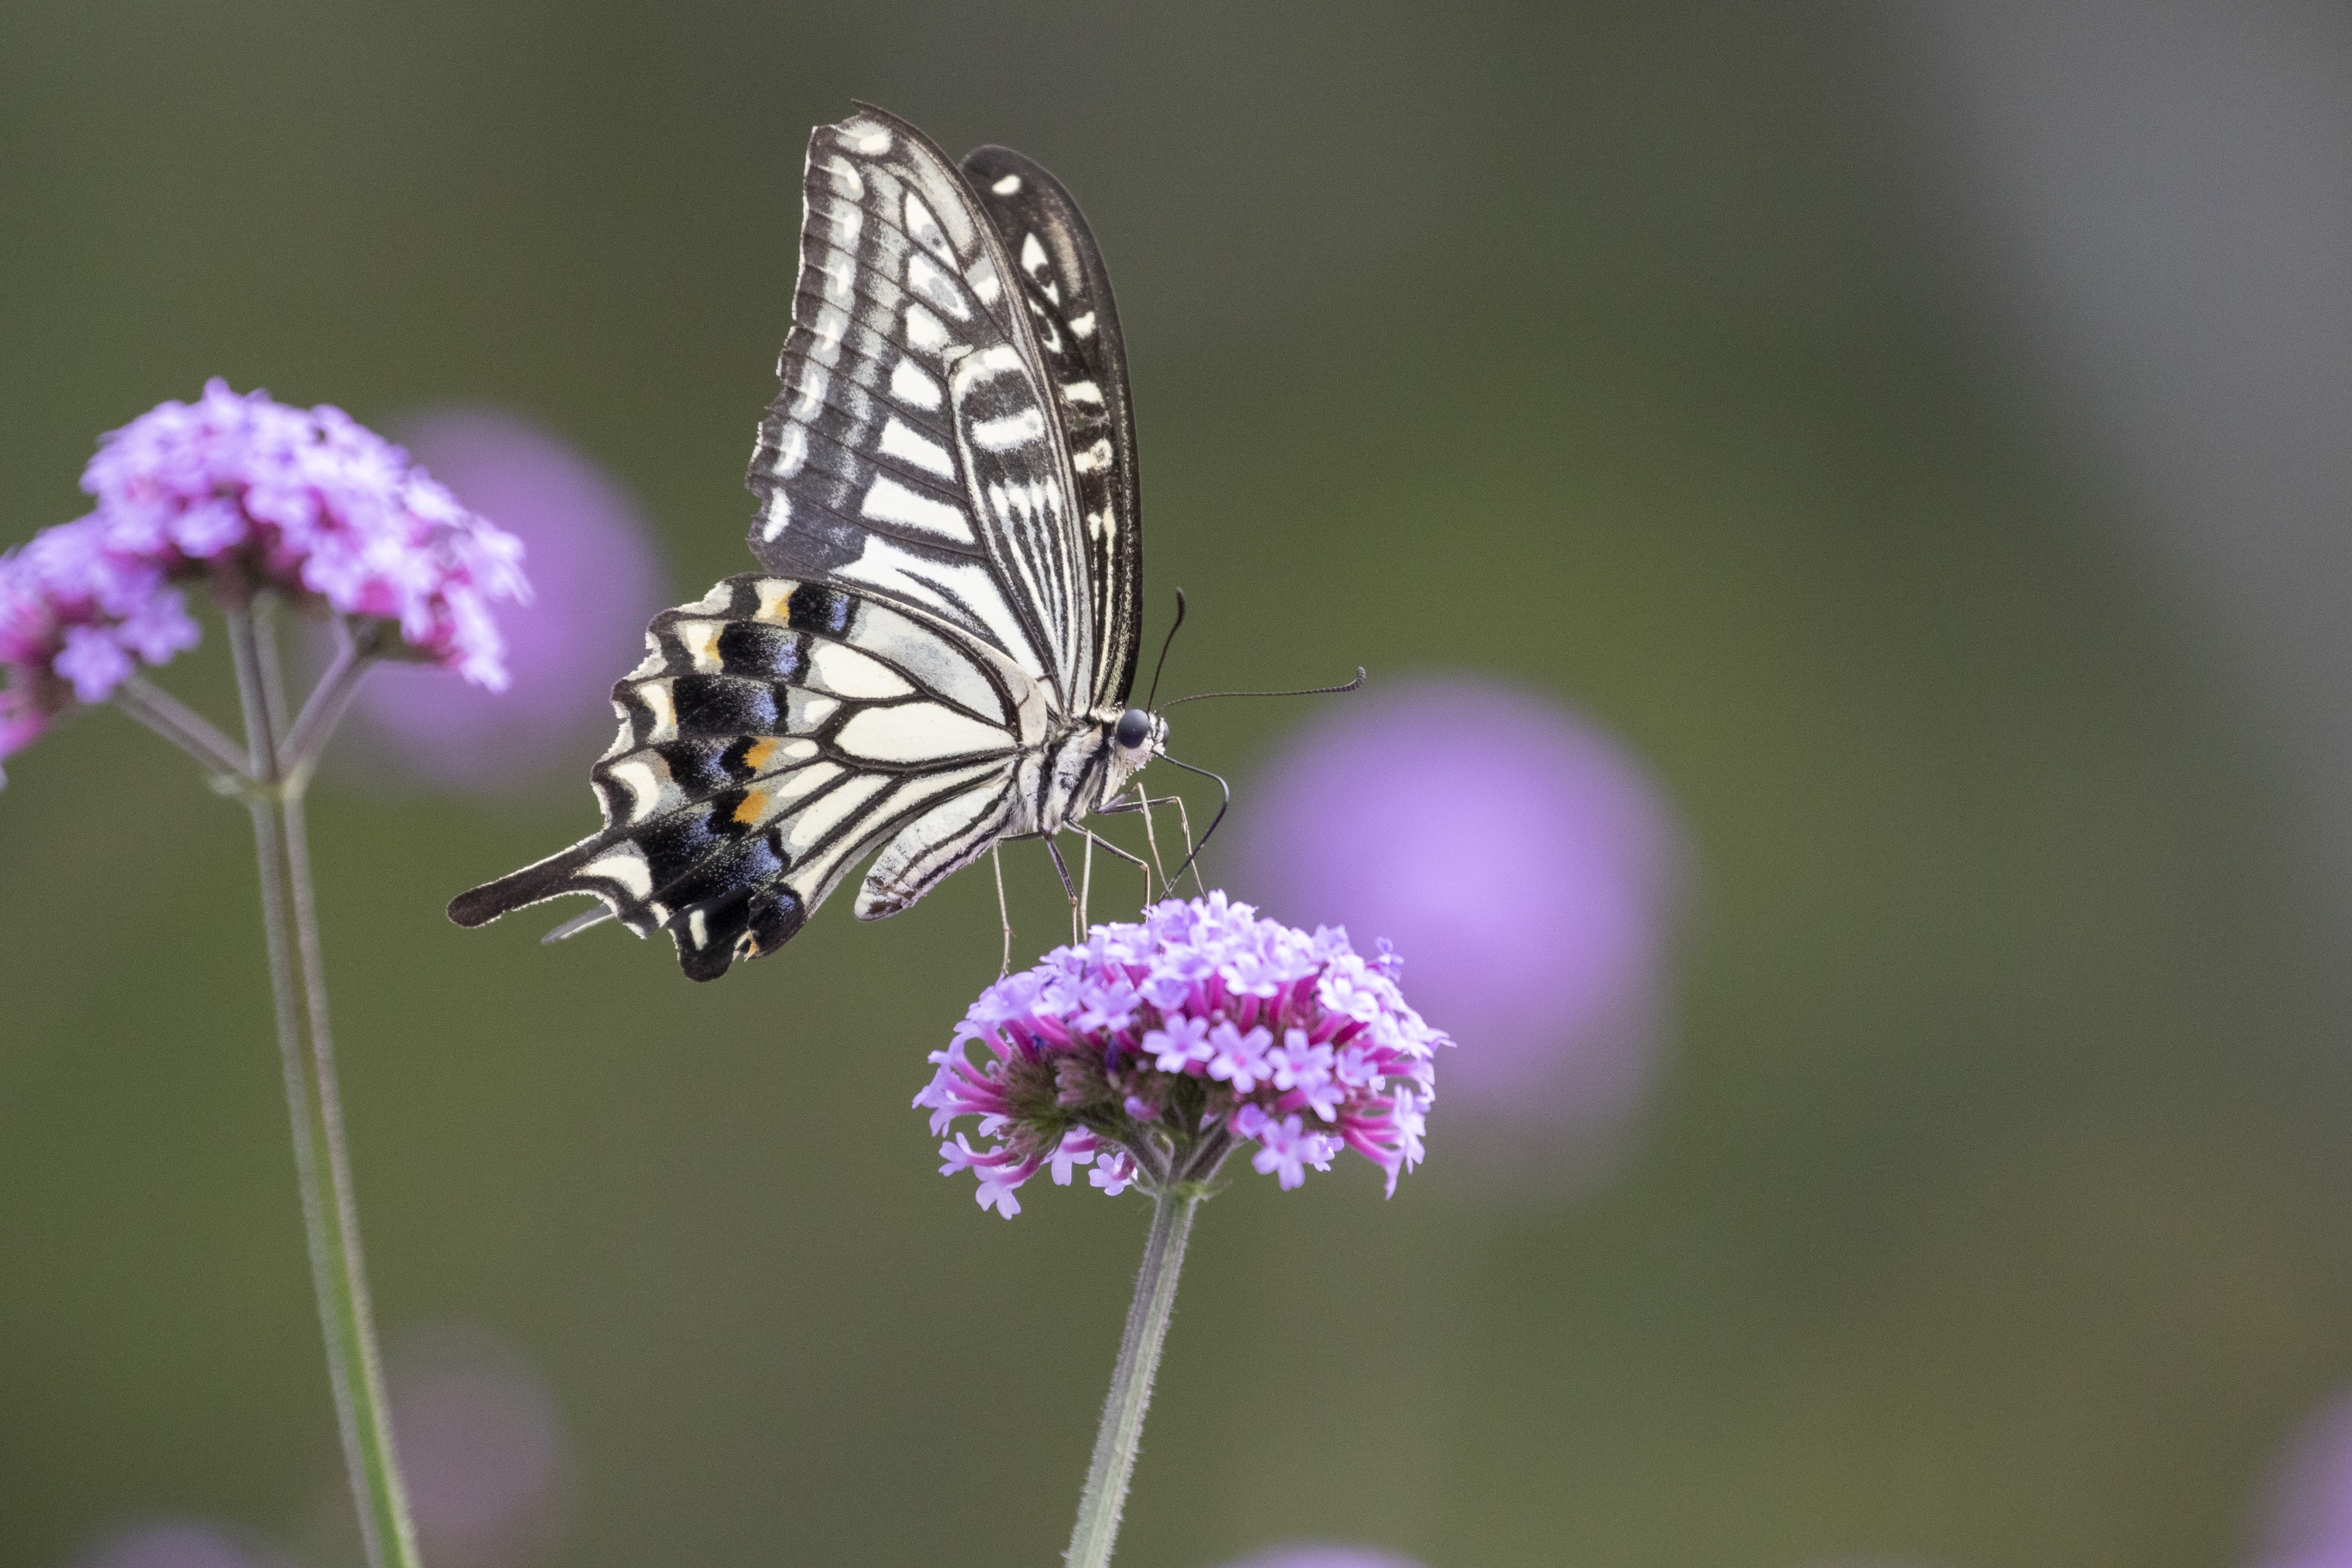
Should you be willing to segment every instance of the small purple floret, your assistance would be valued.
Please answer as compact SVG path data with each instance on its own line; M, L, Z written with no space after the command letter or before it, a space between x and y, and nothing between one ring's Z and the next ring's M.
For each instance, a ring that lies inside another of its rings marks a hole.
M269 588L305 605L391 623L414 658L454 668L476 685L497 690L507 683L504 650L489 605L529 601L518 541L466 510L393 445L330 405L304 411L277 404L260 391L240 395L216 378L195 405L167 402L103 438L81 481L96 510L0 557L0 662L9 679L0 697L0 757L24 746L72 704L104 701L140 662L159 666L199 639L179 584L198 578L236 600Z
M977 1115L981 1150L962 1131L940 1145L941 1174L975 1173L981 1204L1010 1217L1020 1211L1014 1190L1043 1168L1066 1185L1076 1166L1091 1163L1090 1183L1109 1194L1176 1177L1184 1151L1255 1141L1254 1166L1288 1190L1350 1148L1386 1171L1388 1190L1423 1158L1426 1114L1433 1099L1434 1049L1452 1043L1405 1003L1396 983L1401 963L1386 947L1370 961L1354 952L1343 929L1306 932L1258 916L1218 891L1203 899L1165 901L1144 911L1141 922L1097 925L1084 947L1058 947L1034 968L999 980L974 1003L946 1049L929 1055L938 1072L913 1104L931 1111L931 1131L941 1136L960 1116Z

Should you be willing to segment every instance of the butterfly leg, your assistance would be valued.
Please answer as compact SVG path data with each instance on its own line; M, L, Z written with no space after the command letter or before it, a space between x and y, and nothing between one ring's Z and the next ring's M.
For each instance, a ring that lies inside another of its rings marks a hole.
M1003 934L1003 949L1000 966L1000 981L1009 974L1013 939L1001 859L1001 843L991 846Z
M1084 939L1078 925L1080 900L1078 890L1072 880L1055 836L1045 836L1044 841L1059 876L1070 906L1074 935L1073 940L1074 945Z
M1136 811L1141 816L1153 867L1157 869L1161 886L1166 888L1170 886L1162 858L1157 842L1155 826L1151 808L1154 804L1139 779L1135 784ZM1150 879L1147 876L1146 904L1150 902Z
M1078 920L1081 933L1073 942L1083 942L1083 929L1090 924L1090 889L1096 836L1081 828L1086 843L1082 864Z
M1158 847L1153 808L1173 805L1181 813L1183 804L1181 796L1148 797L1139 783L1136 786L1136 799L1123 799L1100 808L1096 815L1135 814L1142 816L1148 843L1162 887L1172 892ZM1189 851L1189 826L1186 831Z
M1147 906L1151 901L1152 868L1149 863L1109 840L1081 827L1079 831L1089 840L1089 858L1093 847L1097 846L1139 868L1144 875L1144 902Z
M1205 898L1205 886L1197 864L1197 852L1189 824L1189 816L1183 798L1180 795L1172 795L1149 804L1154 805L1166 804L1173 805L1177 812L1186 847L1186 861L1180 867L1179 877L1186 865L1191 867L1198 893Z

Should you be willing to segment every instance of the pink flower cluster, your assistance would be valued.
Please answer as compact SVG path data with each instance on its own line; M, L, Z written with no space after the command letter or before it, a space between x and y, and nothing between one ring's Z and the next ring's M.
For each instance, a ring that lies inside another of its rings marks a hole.
M467 510L392 444L330 405L304 411L277 404L260 391L240 395L215 378L194 405L167 402L103 438L81 481L98 505L89 516L49 529L0 560L0 661L10 679L0 698L0 757L27 743L70 703L103 701L140 662L161 664L199 639L177 582L201 577L235 596L267 587L345 614L397 623L400 638L422 660L453 668L476 685L498 690L507 683L504 649L489 605L529 602L520 542Z
M1433 1050L1450 1042L1404 1002L1396 983L1401 963L1386 943L1370 961L1353 952L1344 930L1320 928L1312 935L1267 919L1217 891L1204 899L1167 900L1144 911L1141 922L1097 925L1084 946L1057 948L1034 968L999 980L974 1003L948 1048L929 1055L938 1071L913 1104L931 1111L931 1132L943 1135L956 1117L976 1114L986 1149L975 1149L962 1131L940 1145L942 1175L972 1170L981 1204L1010 1217L1020 1211L1013 1190L1049 1164L1056 1184L1067 1184L1079 1164L1106 1194L1202 1177L1240 1141L1256 1143L1253 1165L1288 1190L1350 1147L1385 1170L1391 1194L1400 1173L1421 1162L1426 1113L1433 1099Z

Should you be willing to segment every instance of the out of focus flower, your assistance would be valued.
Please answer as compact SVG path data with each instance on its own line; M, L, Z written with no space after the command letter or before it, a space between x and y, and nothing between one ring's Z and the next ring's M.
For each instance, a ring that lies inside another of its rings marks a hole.
M2339 1391L2310 1415L2288 1442L2277 1464L2260 1534L2265 1545L2264 1568L2352 1568L2352 1387Z
M1254 1167L1288 1190L1350 1148L1387 1172L1389 1188L1422 1158L1425 1114L1433 1098L1434 1048L1448 1042L1404 1002L1396 983L1401 963L1384 940L1370 960L1356 953L1343 930L1324 927L1308 936L1213 891L1206 899L1167 900L1144 911L1142 922L1097 925L1084 946L1057 948L1034 967L995 983L973 1004L948 1048L929 1055L937 1074L913 1103L929 1110L935 1136L969 1113L990 1147L975 1150L963 1132L940 1146L943 1174L974 1172L981 1203L1010 1218L1020 1211L1014 1190L1048 1164L1056 1184L1068 1184L1076 1166L1092 1165L1088 1181L1112 1195L1139 1182L1150 1188L1205 1177L1233 1146L1255 1142Z
M386 1376L394 1433L423 1560L437 1568L520 1568L552 1549L560 1536L568 1501L566 1446L561 1416L549 1393L524 1356L483 1329L448 1324L409 1338L388 1353Z
M0 694L0 758L31 743L58 715L77 702L102 702L132 670L134 658L159 665L196 642L201 635L182 597L156 563L109 552L100 519L88 518L45 531L21 548L0 556L0 660L8 682Z
M89 1546L72 1560L72 1568L278 1568L284 1557L252 1538L199 1520L173 1519L153 1521L111 1531Z
M1557 705L1487 680L1457 676L1352 697L1290 738L1249 800L1243 851L1251 881L1268 904L1294 915L1386 932L1412 955L1416 1003L1460 1044L1448 1061L1448 1114L1475 1117L1489 1133L1516 1127L1531 1135L1564 1134L1589 1152L1604 1152L1641 1102L1652 1075L1664 957L1678 858L1671 816L1654 786L1619 746Z
M395 426L412 456L472 510L520 539L527 550L535 594L530 607L501 616L511 686L496 696L396 667L376 670L355 703L367 764L447 789L497 790L528 782L555 764L583 763L611 737L611 683L640 658L646 623L669 602L662 569L638 507L622 485L569 442L516 414L488 407L454 407L404 420Z
M1412 1559L1365 1547L1317 1542L1299 1542L1274 1548L1230 1563L1225 1568L1423 1568Z
M519 541L467 510L394 447L331 405L299 411L212 380L195 405L167 402L103 438L81 481L98 504L88 517L50 529L0 560L0 659L8 681L0 697L0 756L25 745L71 704L104 701L140 662L161 665L199 637L177 584L199 579L235 601L271 588L301 604L393 624L411 657L456 669L473 684L497 690L508 679L492 603L527 600Z

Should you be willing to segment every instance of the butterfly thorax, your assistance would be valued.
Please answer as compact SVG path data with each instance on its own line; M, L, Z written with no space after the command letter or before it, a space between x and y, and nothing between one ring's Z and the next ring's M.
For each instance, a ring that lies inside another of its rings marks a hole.
M1035 759L1025 795L1034 810L1024 831L1051 835L1103 808L1124 790L1165 741L1165 722L1152 716L1139 743L1129 741L1137 727L1124 721L1130 710L1106 704L1064 728L1056 740Z

